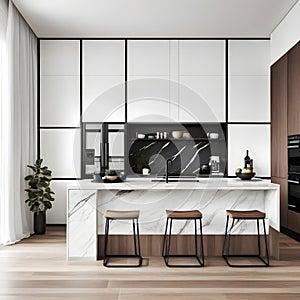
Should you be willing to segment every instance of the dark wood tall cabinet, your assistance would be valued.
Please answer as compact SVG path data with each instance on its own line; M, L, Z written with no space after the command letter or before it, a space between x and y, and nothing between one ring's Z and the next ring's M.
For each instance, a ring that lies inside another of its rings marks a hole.
M288 135L294 135L300 133L300 41L288 52L288 85L287 83L288 91L288 114L287 112L288 118Z
M287 227L287 213L288 209L287 194L287 121L287 73L288 64L287 53L271 67L271 172L272 182L280 184L281 189L280 198L281 226Z
M287 178L287 55L285 55L271 67L271 136L271 176L281 178Z
M288 164L287 141L288 135L300 134L300 42L297 44L275 63L271 66L271 175L272 182L280 184L281 191L280 194L281 226L300 233L300 214L292 211L288 210Z

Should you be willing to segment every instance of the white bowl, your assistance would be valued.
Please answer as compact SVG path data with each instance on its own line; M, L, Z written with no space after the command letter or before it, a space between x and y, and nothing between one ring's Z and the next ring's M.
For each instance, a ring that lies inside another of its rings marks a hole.
M209 137L212 139L218 139L219 138L219 134L217 133L210 133Z
M172 131L172 134L173 138L178 139L182 137L183 133L182 131Z
M191 138L191 134L188 132L183 132L182 137L185 138L190 139Z
M141 133L136 136L140 139L144 139L145 138L145 134L141 134Z

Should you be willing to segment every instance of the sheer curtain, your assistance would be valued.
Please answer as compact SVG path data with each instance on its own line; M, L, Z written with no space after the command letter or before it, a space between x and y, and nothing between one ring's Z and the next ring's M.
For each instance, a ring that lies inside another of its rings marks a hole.
M32 231L32 216L25 204L26 194L24 191L25 187L24 177L28 173L27 164L32 164L36 157L36 99L37 69L37 38L31 30L11 1L9 1L7 18L7 22L1 22L1 27L5 26L6 29L1 28L2 39L1 40L1 96L0 107L1 111L0 124L0 216L0 244L11 244L29 236ZM1 6L5 7L5 1L1 0ZM3 32L5 33L4 39Z

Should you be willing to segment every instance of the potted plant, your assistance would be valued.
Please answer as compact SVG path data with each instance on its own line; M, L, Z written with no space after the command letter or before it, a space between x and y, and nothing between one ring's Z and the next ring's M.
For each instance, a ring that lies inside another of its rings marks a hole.
M46 230L46 210L51 209L52 207L52 201L54 201L53 194L56 194L51 190L50 185L52 178L52 171L46 166L42 166L43 159L37 159L34 165L27 165L27 167L31 169L34 173L29 175L24 178L28 183L28 188L24 190L28 193L28 199L24 202L30 207L30 211L34 212L34 230L35 234L44 234Z

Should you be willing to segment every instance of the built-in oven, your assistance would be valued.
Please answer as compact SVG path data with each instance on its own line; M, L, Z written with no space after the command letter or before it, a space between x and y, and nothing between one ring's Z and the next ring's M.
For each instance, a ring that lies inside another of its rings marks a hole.
M300 135L293 135L288 137L288 209L300 213Z

